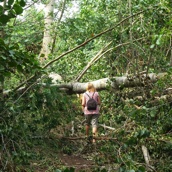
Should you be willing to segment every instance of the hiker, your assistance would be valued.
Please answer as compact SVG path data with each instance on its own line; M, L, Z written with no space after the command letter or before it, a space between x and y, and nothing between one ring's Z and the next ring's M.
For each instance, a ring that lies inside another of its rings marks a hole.
M97 136L98 120L99 116L100 104L100 99L99 94L96 90L93 84L92 83L88 83L86 90L87 91L83 94L82 101L82 108L85 118L86 122L85 120L86 126L85 125L86 134L87 138L89 135L89 131L91 124L92 126L92 131L93 137L96 136ZM94 110L87 110L89 109L88 105L88 101L92 98L96 101L96 107L91 109L96 109ZM95 141L95 139L93 139L93 144Z

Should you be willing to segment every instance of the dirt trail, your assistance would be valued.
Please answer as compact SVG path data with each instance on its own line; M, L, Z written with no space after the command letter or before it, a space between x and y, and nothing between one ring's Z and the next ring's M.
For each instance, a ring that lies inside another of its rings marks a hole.
M70 167L68 168L72 167L75 168L75 172L78 172L82 170L87 170L85 171L90 172L93 170L91 169L95 167L95 166L94 162L90 160L84 159L82 156L78 155L72 155L62 154L60 155L61 163L65 165L65 167Z

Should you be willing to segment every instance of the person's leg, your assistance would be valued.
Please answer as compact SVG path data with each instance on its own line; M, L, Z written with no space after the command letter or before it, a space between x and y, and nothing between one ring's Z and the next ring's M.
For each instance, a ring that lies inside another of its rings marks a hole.
M98 126L98 119L99 115L96 114L92 116L92 129L93 137L96 137L98 134L98 128L97 130ZM97 140L93 139L93 143L95 143L95 141Z
M97 136L98 130L97 132L97 127L98 126L92 128L92 130L93 136Z
M90 127L91 126L87 125L85 127L86 132L86 136L89 136L89 131Z
M95 137L97 136L97 127L93 127L92 132L93 133L93 137ZM93 138L93 143L95 143L97 141Z
M91 116L89 115L85 115L86 122L85 120L86 125L85 126L86 136L89 136L89 131L91 123Z

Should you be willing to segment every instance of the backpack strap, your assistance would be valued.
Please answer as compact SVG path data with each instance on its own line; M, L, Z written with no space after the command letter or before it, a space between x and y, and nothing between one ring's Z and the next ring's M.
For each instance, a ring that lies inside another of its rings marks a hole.
M92 98L89 96L90 95L85 92L90 99ZM94 95L95 91L92 96L93 99Z
M92 96L92 99L94 97L95 91Z
M91 100L91 97L85 92L85 93Z

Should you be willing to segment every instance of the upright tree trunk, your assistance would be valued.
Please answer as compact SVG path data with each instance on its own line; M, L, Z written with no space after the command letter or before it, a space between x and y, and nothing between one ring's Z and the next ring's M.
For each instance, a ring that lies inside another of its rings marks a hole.
M54 7L55 1L53 0L49 0L49 1L45 7L45 13L44 26L45 24L44 29L44 35L43 39L42 48L40 54L40 60L43 61L47 59L49 54L50 54L50 52L52 41L51 33L53 20Z
M62 6L61 13L59 18L56 24L55 29L53 40L52 42L51 53L53 53L55 48L56 40L58 33L57 29L60 22L61 22L64 12L66 4L66 1L68 0L64 0Z

